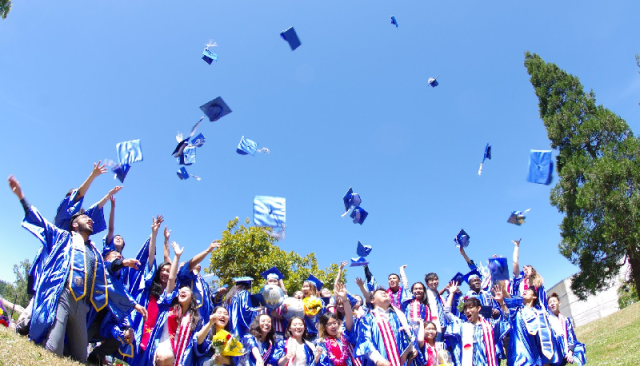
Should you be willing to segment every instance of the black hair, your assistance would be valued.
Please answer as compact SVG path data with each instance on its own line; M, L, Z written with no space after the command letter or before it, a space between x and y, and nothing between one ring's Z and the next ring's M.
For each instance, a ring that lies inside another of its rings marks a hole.
M463 307L463 311L466 310L467 307L481 307L482 305L479 299L475 297L468 297L468 298L464 300Z
M161 284L160 279L161 272L163 267L167 265L171 266L171 262L163 262L157 267L156 274L152 282L150 291L150 295L154 296L158 298L159 298L162 293L164 289Z
M427 283L430 281L428 280L439 279L438 275L436 273L432 272L425 275L425 283Z
M257 340L261 340L262 334L260 327L260 319L263 315L269 317L272 321L272 325L270 330L267 334L265 340L273 343L275 340L274 338L275 332L273 320L268 314L261 314L256 316L251 323L249 329L249 333L254 336Z
M421 285L423 288L424 294L423 292L423 297L422 299L418 299L420 302L421 303L427 306L429 306L428 298L427 293L427 287L421 282L415 282L411 287L411 293L413 293L413 290L416 285Z
M73 232L73 224L77 218L78 218L83 215L86 215L84 209L81 209L79 212L71 216L69 223L69 227L68 230L69 232Z
M329 321L332 320L336 320L341 323L344 321L335 313L330 312L328 311L323 314L320 318L318 324L318 337L321 339L326 338L329 336L326 332L326 327ZM339 337L339 330L341 329L338 329L338 334L337 334Z
M307 340L308 336L307 330L306 328L306 324L303 318L295 316L290 319L289 319L287 327L285 330L285 338L287 339L293 336L290 330L293 320L299 319L298 320L302 321L304 331L302 336L303 340Z
M189 289L191 293L191 299L187 313L191 312L191 320L189 326L190 332L193 332L200 321L200 315L197 302L196 297L192 289L188 286L181 286L180 289L185 288ZM179 301L179 297L177 296L171 301L170 307L176 312L179 319L183 317L181 304L180 306Z
M400 280L400 276L399 275L395 273L392 273L388 275L388 279L389 278L392 276L396 276L398 279L399 280Z
M243 290L250 290L251 288L252 287L244 283L238 283L231 288L226 295L225 302L229 307L233 298L235 294Z

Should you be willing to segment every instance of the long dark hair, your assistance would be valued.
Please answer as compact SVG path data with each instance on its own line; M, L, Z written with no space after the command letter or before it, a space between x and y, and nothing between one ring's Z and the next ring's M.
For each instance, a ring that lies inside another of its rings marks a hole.
M427 287L421 282L415 282L411 287L411 293L413 293L413 290L416 285L421 285L423 288L423 298L421 299L419 299L421 303L429 307L429 305L427 293Z
M194 331L200 320L200 316L198 308L198 304L192 289L188 286L181 286L180 289L187 288L191 293L191 299L187 313L191 313L191 319L189 327L191 333ZM170 305L171 310L177 314L178 319L182 319L185 314L182 313L182 307L179 303L178 295L172 301Z
M340 323L342 323L342 319L339 318L335 313L327 312L320 317L318 325L318 335L320 339L323 339L328 337L329 335L326 331L326 327L327 325L330 320L336 320ZM339 328L337 335L338 338L340 335L340 330Z
M161 284L160 280L160 276L162 268L167 265L171 266L171 262L164 262L158 266L154 277L152 282L150 291L150 295L159 298L164 290L164 289Z
M225 303L229 306L231 305L231 302L235 294L243 290L247 290L252 288L244 283L240 283L233 286L228 292L225 299Z
M302 336L303 340L307 340L308 336L306 324L303 318L299 317L292 317L288 322L287 329L286 327L285 334L285 338L287 339L293 336L290 330L291 326L292 326L293 320L297 319L301 321L302 321L304 327L304 331Z
M275 331L274 327L273 320L268 314L262 314L255 317L250 325L249 330L250 334L254 336L257 340L261 340L262 334L260 327L260 319L263 315L269 317L272 321L272 325L270 331L267 333L265 341L274 342L274 337Z

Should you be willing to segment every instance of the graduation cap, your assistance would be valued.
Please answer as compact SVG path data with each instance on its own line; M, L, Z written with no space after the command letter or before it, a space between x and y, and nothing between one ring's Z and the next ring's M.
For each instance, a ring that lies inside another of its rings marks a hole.
M485 161L487 159L491 160L491 146L488 142L484 150L483 159L480 165L480 167L478 173L478 175L481 175L482 171L482 168Z
M234 281L236 285L241 284L248 284L250 287L253 281L254 281L252 277L246 276L242 276L244 277L239 277L233 278L233 282Z
M481 305L481 309L479 313L481 315L486 319L488 319L492 318L492 314L493 308L492 306L487 306Z
M188 137L185 138L182 133L178 132L176 139L178 143L177 147L176 147L171 155L177 158L181 158L183 154L185 149L190 146L189 141L194 135L199 125L203 121L204 115L193 127ZM195 151L194 154L194 160L195 158Z
M457 247L461 247L465 248L469 245L470 237L462 228L460 231L454 239L454 241L457 245Z
M205 136L201 133L195 136L196 137L191 138L190 143L191 144L194 146L198 147L202 147L206 141L206 140Z
M368 212L367 212L363 209L357 205L351 213L350 217L353 219L353 223L362 225L368 215Z
M250 299L252 307L266 306L266 303L264 297L261 293L255 293L257 294L252 294L250 295Z
M395 17L396 16L391 16L391 24L396 26L396 28L398 27L398 23Z
M111 170L114 174L115 172L115 177L113 178L117 178L122 183L124 183L125 178L131 166L129 164L125 163L123 164L118 164L114 166Z
M530 150L530 154L527 181L534 183L548 185L551 183L553 169L552 154L552 150Z
M525 223L525 214L531 209L528 209L523 212L521 211L512 211L510 216L506 222L511 223L519 226L524 223Z
M200 109L204 112L211 122L215 122L224 116L232 112L232 111L226 104L221 97L217 97L217 98L201 106Z
M256 152L269 154L270 152L268 148L264 148L258 149L258 144L252 140L246 139L243 135L236 150L237 154L245 155L249 154L255 156Z
M476 270L471 270L471 271L464 275L462 279L464 279L462 280L468 284L469 284L470 278L476 276L479 278L481 278L482 277L480 272Z
M266 280L271 278L275 278L279 280L284 279L284 276L275 266L261 273L261 276Z
M361 257L365 257L369 255L372 249L372 247L367 245L363 245L360 241L358 241L357 250L357 255Z
M286 198L263 196L254 196L254 225L262 227L281 227L286 221Z
M190 177L192 177L199 181L202 179L199 177L188 173L185 167L181 167L177 172L178 177L182 180L185 180L189 178Z
M359 195L359 194L353 192L352 188L350 187L347 192L343 198L343 202L345 207L345 211L342 215L343 218L351 209L360 205L362 201Z
M509 280L509 274L507 258L499 257L497 258L489 258L489 262L488 265L492 280L497 281L505 280Z
M292 51L293 51L298 48L301 44L301 43L293 27L288 28L288 29L281 32L280 35L284 40L288 42L290 46Z
M223 286L217 288L213 293L214 295L223 288L226 289L228 289L228 284L224 284Z
M316 277L314 275L310 274L306 281L313 283L318 291L321 290L324 285L324 283Z
M439 85L438 81L437 80L437 79L439 76L435 78L430 78L428 79L428 83L430 86L435 88L435 87Z
M359 266L365 266L369 264L369 263L364 257L361 257L357 258L351 258L351 262L350 266L352 267Z
M139 162L143 160L142 152L141 150L140 139L135 140L127 141L116 144L117 155L118 159L118 164L128 164L130 165L136 162Z
M183 153L178 159L178 163L181 165L191 165L195 163L196 161L196 147L192 145L190 145L185 148L184 149Z
M448 282L453 282L455 281L457 285L460 285L464 280L464 275L461 273L459 272L454 275L454 277Z
M214 47L218 45L216 42L209 41L204 50L202 59L208 64L211 65L213 60L217 62L218 56L214 53L209 50L210 47Z

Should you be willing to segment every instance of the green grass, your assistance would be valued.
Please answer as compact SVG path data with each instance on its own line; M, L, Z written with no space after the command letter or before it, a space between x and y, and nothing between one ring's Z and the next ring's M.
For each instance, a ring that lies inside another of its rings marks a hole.
M623 365L636 366L640 365L640 303L636 303L605 318L600 319L587 324L576 329L576 333L578 340L586 345L587 364L601 366L614 365Z
M28 340L28 338L21 336L5 327L0 325L0 366L30 366L34 365L79 366L84 365L66 358L60 358L47 351L42 347L36 345Z

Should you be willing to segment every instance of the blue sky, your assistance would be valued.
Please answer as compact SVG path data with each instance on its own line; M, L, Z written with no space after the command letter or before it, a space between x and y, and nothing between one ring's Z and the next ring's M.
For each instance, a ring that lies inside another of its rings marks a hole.
M640 52L637 41L638 2L626 1L457 2L307 1L193 1L177 4L142 1L15 2L9 17L0 23L0 121L5 141L0 147L4 159L0 176L17 175L30 202L52 220L59 202L70 188L79 186L100 158L115 159L115 143L141 138L145 161L134 165L117 199L116 231L126 239L125 256L133 256L150 232L151 216L163 213L175 240L186 247L186 259L204 248L223 231L228 219L251 217L255 194L287 198L287 238L278 245L303 254L315 251L321 267L355 256L356 241L373 246L371 270L380 278L407 263L407 275L413 283L434 270L444 280L467 269L452 240L461 227L472 236L467 253L478 262L496 253L511 258L513 246L510 241L522 237L521 263L534 265L551 286L577 270L558 253L560 213L548 203L550 187L525 182L529 149L547 149L549 143L523 63L524 51L532 51L580 78L585 88L595 90L597 101L621 116L638 132L640 79L633 55ZM39 243L19 225L24 212L7 187L0 191L0 278L12 281L12 264L35 255ZM177 131L187 132L202 114L198 106L221 95L234 112L215 123L203 122L199 129L208 141L197 153L197 163L187 169L203 179L180 181L175 173L179 166L171 156ZM342 196L351 185L361 196L369 216L362 227L343 217ZM272 150L270 155L239 156L234 149L243 135ZM96 180L86 197L87 207L119 182L107 173ZM216 40L219 61L209 66L199 58L208 39ZM278 34L293 25L303 44L293 53ZM526 224L520 227L506 223L510 211L531 208ZM482 176L476 175L486 142L493 145L493 159L485 164ZM427 78L439 76L440 87L427 87ZM363 274L359 268L349 272L350 288L355 274ZM391 14L398 19L399 29L390 24Z

